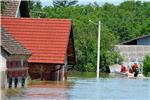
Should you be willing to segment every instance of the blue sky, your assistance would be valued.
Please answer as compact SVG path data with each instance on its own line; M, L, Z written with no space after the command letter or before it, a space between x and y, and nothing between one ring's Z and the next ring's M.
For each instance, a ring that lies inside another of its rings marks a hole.
M102 5L107 2L109 3L113 3L113 4L117 5L125 1L128 1L126 0L78 0L79 2L79 4L88 4L93 2L97 2L98 4ZM44 6L52 5L52 0L40 0ZM150 1L150 0L134 0L137 1Z

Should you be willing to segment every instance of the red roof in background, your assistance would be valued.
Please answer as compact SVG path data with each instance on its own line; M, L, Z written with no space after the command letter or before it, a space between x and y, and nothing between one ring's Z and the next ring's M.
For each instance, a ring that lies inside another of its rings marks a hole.
M12 36L16 38L20 43L30 51L32 52L32 56L30 57L28 61L30 62L37 63L55 63L64 64L65 55L66 53L69 35L71 27L71 20L67 19L59 19L37 18L18 18L6 17L2 17L1 19L2 23L2 27L4 27L6 31L7 31L12 34Z

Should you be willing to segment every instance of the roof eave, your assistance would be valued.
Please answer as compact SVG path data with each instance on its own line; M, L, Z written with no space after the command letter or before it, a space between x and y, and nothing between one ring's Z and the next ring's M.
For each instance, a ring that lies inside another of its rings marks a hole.
M72 23L70 19L70 28L69 27L68 38L67 38L67 44L66 43L65 54L64 55L65 58L64 58L64 64L65 64L65 60L67 60L68 61L68 59L67 59L67 48L68 48L68 44L69 44L70 33L71 34L71 27L72 27ZM65 59L66 58L66 59ZM68 63L68 62L67 63Z
M133 41L138 40L142 38L149 37L150 35L150 34L142 36L129 40L128 40L124 42L120 43L120 45L122 45Z
M60 65L66 65L63 63L58 63L46 62L32 62L28 61L28 63L33 63L37 64L35 63L40 64L47 64Z

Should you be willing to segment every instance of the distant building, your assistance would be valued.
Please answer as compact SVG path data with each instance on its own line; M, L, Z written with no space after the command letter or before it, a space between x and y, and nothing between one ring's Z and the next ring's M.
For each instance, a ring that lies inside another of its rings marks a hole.
M115 46L115 50L119 51L121 55L122 55L124 59L124 63L127 65L131 63L131 64L135 62L140 63L143 61L145 55L149 54L150 52L150 33L149 35L145 35L131 40L126 41L120 44Z
M140 37L138 37L134 39L129 40L122 43L120 44L125 45L145 45L150 46L150 33L149 35L145 35Z

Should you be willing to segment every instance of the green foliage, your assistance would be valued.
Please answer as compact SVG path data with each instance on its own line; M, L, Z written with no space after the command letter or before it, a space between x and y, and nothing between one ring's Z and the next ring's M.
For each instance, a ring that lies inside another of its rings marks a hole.
M145 57L143 63L143 71L144 75L149 76L150 76L150 54L146 56Z
M89 20L91 20L97 23L99 19L101 22L101 43L100 62L101 70L106 71L109 65L117 63L121 63L123 59L122 58L119 54L118 52L114 52L112 49L114 46L120 42L134 38L142 35L149 34L150 30L150 12L150 2L146 2L142 3L139 1L136 2L132 1L127 1L117 6L115 6L112 4L107 3L102 6L97 5L99 4L94 3L94 5L91 4L83 6L84 5L68 6L59 7L55 6L48 6L44 7L38 6L35 2L32 6L30 10L30 16L33 17L38 17L38 16L35 11L39 11L43 13L45 13L40 17L51 18L67 18L72 19L73 25L73 29L75 45L75 49L77 61L77 63L74 68L75 70L84 71L94 71L96 70L97 52L97 40L98 26L94 24L89 22Z
M31 17L37 18L36 17L44 18L45 16L45 14L42 9L42 3L39 1L29 1L29 6L30 12L29 12Z

